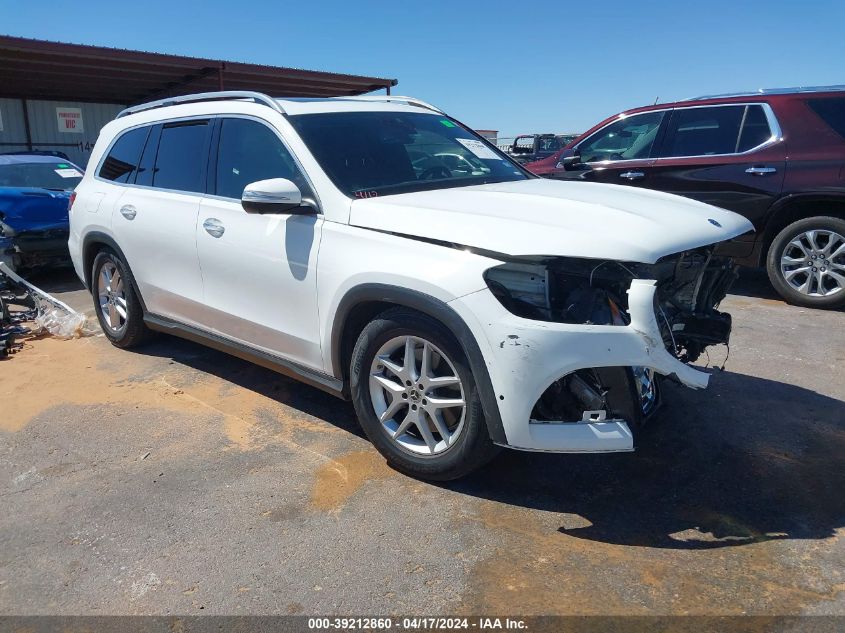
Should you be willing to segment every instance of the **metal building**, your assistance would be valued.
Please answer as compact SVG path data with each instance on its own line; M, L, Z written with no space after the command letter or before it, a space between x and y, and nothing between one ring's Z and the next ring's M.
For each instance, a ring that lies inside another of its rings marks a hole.
M24 150L62 151L74 162L84 167L102 126L128 105L178 95L217 90L255 90L279 97L314 97L356 95L382 89L388 93L397 80L136 51L0 36L0 153Z

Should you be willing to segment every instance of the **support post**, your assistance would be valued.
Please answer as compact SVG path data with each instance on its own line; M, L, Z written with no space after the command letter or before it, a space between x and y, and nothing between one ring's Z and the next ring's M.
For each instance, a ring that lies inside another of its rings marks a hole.
M32 141L30 121L29 119L27 101L26 99L21 99L21 100L26 138L26 144L29 151L33 151L33 145Z

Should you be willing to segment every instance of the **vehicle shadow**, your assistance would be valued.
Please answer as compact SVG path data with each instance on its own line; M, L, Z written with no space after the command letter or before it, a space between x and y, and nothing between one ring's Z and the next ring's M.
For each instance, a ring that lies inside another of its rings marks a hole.
M162 334L143 346L129 350L127 352L170 359L194 370L215 376L225 381L327 422L350 433L363 438L364 434L357 423L351 403L341 400L318 389L255 364L186 340Z
M730 295L741 296L751 298L763 299L765 302L799 310L804 308L789 305L784 300L774 289L765 270L760 268L741 268L739 277L730 289ZM829 308L823 310L829 312L834 312L838 311L845 312L845 307L839 308Z
M463 480L440 485L454 492L523 508L559 513L562 533L578 538L614 544L675 549L718 548L778 539L824 539L845 525L845 402L797 386L732 372L714 373L708 390L694 391L664 383L665 408L637 436L636 453L595 455L559 455L505 451L488 466ZM175 337L163 336L133 352L169 359L247 389L362 437L351 404L251 363ZM50 291L79 289L74 276L52 278L42 286Z
M636 453L596 455L555 455L506 451L490 465L468 478L445 486L466 495L527 508L561 513L561 532L580 538L614 544L679 549L717 548L777 539L820 539L832 536L837 528L845 526L845 403L808 390L779 382L728 372L714 375L710 390L698 392L667 385L667 407L638 435Z
M748 297L779 301L785 303L772 286L765 269L761 268L743 268L739 269L739 277L730 289L730 294Z
M49 293L60 293L84 290L84 286L71 268L59 268L55 269L34 271L29 273L22 273L21 276L32 284Z
M819 539L831 537L845 522L845 402L788 384L736 373L714 373L709 390L694 391L664 383L665 407L638 435L636 453L593 455L561 455L505 451L489 465L463 480L439 485L456 493L530 509L560 513L560 532L579 538L607 543L673 549L700 549L733 546L778 539ZM350 404L256 365L178 338L163 336L138 350L142 354L162 357L215 376L323 420L358 437L363 437Z

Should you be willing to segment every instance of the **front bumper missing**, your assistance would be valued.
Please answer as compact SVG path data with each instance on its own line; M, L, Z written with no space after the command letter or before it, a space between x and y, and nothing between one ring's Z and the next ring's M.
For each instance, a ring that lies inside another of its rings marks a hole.
M0 235L0 261L5 263L13 270L33 269L66 266L70 264L70 257L68 249L68 231L60 229L48 229L50 230L22 232L4 236Z
M489 291L483 290L453 301L452 305L461 313L496 315L476 328L489 345L485 354L502 419L508 446L523 450L561 452L598 452L631 451L634 447L629 420L611 419L598 421L564 420L530 424L532 409L545 390L555 381L575 370L602 367L647 367L664 376L673 376L684 385L697 389L706 388L710 375L681 362L670 353L664 345L654 308L657 281L634 279L628 291L628 304L631 321L628 326L554 323L530 320L516 316L505 310Z

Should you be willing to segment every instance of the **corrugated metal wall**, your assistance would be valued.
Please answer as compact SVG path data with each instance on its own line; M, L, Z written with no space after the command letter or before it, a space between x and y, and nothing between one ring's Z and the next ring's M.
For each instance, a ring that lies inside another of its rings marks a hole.
M26 142L26 135L24 123L22 100L12 99L0 98L0 119L2 119L2 130L0 130L0 152L8 152L28 149Z
M111 121L124 106L113 104L85 103L66 101L51 101L27 100L27 108L33 149L62 151L74 162L83 167L86 166L95 142L103 125ZM21 99L0 99L0 115L3 129L0 133L0 152L6 152L27 149L25 124ZM83 131L79 133L60 131L57 113L57 108L77 108L81 110Z

